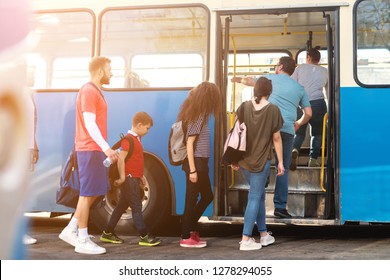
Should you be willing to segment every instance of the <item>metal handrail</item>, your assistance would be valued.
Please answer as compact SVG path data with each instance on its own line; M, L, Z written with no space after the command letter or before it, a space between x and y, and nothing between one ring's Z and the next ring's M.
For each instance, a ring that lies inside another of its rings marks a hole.
M326 190L324 186L324 182L325 164L325 148L326 132L327 120L328 114L327 112L324 116L322 134L322 147L321 162L320 181L320 186L323 192L326 192Z

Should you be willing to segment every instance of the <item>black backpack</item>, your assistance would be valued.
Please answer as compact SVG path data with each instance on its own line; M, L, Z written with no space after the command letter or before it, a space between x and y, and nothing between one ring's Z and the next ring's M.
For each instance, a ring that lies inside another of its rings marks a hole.
M111 148L114 150L116 150L121 147L121 143L123 139L127 139L129 142L129 150L127 155L125 159L125 162L130 158L133 152L134 146L134 140L131 136L127 135L123 135L121 132L120 139L120 140L115 143ZM109 168L108 174L111 187L115 186L114 185L114 181L118 179L119 179L119 174L117 165L117 161L116 163L110 165Z

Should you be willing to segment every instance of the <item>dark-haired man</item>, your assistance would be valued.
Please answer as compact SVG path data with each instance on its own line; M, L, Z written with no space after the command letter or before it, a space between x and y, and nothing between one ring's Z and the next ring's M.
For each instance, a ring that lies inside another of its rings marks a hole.
M311 137L308 167L319 167L320 165L317 160L320 155L322 140L323 123L325 115L327 111L327 106L325 101L324 88L327 92L328 76L328 72L326 68L319 65L321 54L317 49L313 48L307 51L306 62L297 67L291 77L304 87L308 95L312 110L312 118L308 121L311 127L310 131ZM296 132L294 140L290 170L295 170L297 165L298 157L302 143L304 142L306 135L307 124L303 124ZM301 109L297 111L298 119L302 114Z

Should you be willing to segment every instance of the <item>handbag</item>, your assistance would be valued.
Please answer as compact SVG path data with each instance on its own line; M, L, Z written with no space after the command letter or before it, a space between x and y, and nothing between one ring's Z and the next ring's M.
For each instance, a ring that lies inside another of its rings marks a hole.
M232 164L237 164L243 157L246 150L246 146L247 128L244 122L240 122L240 119L243 120L245 105L243 103L241 118L237 117L233 126L228 135L224 145L224 152L222 158L222 163L229 165Z
M80 184L76 153L73 149L68 157L66 162L62 169L61 174L60 182L56 194L56 203L60 205L66 206L72 208L76 208L78 202L80 190Z

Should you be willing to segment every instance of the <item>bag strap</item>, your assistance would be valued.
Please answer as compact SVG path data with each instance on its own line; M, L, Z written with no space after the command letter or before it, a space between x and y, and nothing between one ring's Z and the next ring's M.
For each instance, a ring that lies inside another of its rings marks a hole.
M244 120L245 116L245 106L249 106L246 104L250 102L251 101L246 101L242 103L240 107L241 107L240 112L240 114L237 114L237 117L241 124Z
M121 133L121 140L126 139L128 140L129 144L129 150L127 155L126 156L125 161L130 158L133 153L134 149L134 141L133 137L132 137L128 135L123 135L123 133Z

